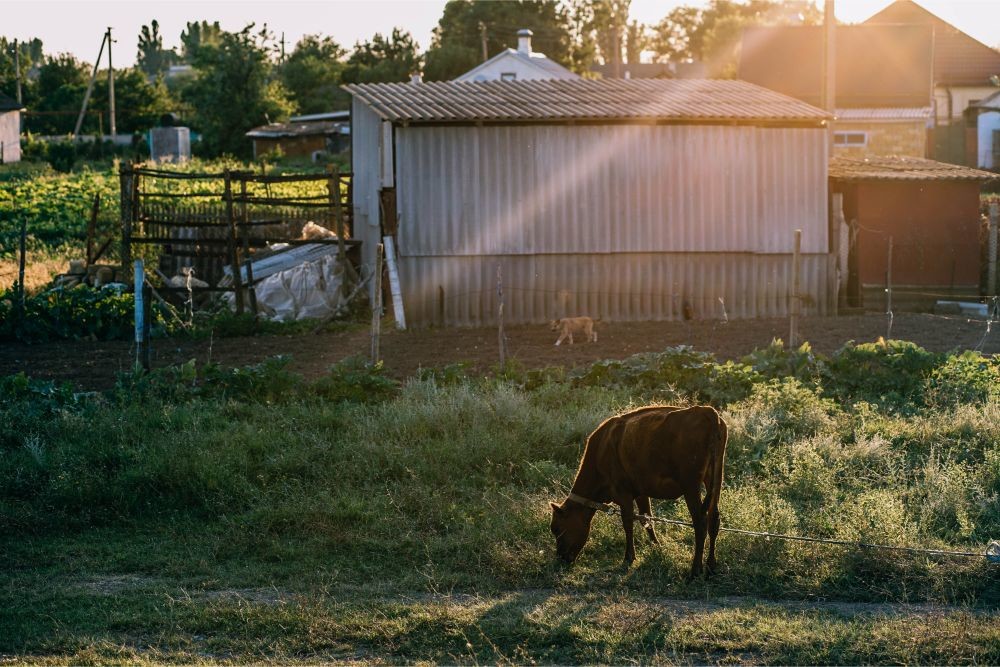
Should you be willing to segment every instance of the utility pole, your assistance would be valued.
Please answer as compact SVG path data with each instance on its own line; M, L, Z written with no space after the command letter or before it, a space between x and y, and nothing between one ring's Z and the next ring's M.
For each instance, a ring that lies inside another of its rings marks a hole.
M22 94L19 49L19 44L17 38L14 41L14 61L16 85L16 100L19 105L23 103Z
M283 64L285 61L286 56L285 47L285 34L286 33L282 32L280 42L280 62Z
M108 45L108 58L109 70L108 74L109 80L109 91L110 131L112 142L114 141L116 134L115 92L114 89L114 72L112 64L112 46L111 27L107 28L106 38Z
M480 34L482 53L483 62L487 62L488 58L487 35L487 28L484 22L480 21L478 24Z
M824 56L823 89L822 94L825 110L831 115L835 114L836 102L836 27L834 0L825 0L824 7ZM831 155L834 145L834 127L832 121L828 132L829 148Z
M108 33L104 34L97 59L95 61L85 94L80 113L77 120L73 133L74 137L79 138L83 120L86 112L93 89L96 78L98 68L102 57L105 44L108 38Z

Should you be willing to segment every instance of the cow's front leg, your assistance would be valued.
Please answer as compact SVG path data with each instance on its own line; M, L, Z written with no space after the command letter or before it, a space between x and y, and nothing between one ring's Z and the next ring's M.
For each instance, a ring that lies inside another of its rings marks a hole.
M635 499L631 496L626 496L618 499L621 509L621 515L625 536L626 545L624 562L627 567L634 562L635 557L634 540L634 521L635 517L633 504Z

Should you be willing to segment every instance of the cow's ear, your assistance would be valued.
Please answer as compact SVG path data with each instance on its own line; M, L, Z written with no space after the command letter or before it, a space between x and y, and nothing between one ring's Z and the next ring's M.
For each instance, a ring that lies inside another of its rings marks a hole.
M558 514L562 511L562 508L554 502L550 502L550 505L553 511L554 512Z

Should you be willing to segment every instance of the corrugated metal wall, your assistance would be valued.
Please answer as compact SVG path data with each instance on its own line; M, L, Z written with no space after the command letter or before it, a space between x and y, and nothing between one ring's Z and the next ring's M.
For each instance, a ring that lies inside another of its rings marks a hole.
M802 287L806 312L831 313L835 303L833 262L827 253L827 155L825 131L818 129L770 129L741 126L531 125L527 126L399 126L395 132L396 181L399 210L398 248L407 320L414 325L480 325L496 320L496 266L503 266L507 322L529 323L578 314L621 320L677 319L686 301L700 317L747 317L787 315L794 228L803 229ZM380 120L364 105L354 102L355 211L369 259L378 241L377 221Z
M354 237L363 241L362 250L363 272L367 273L374 264L377 245L380 241L379 192L380 187L381 119L366 105L354 100L352 104L351 126L352 138L352 150Z
M469 127L399 127L396 132L396 171L400 213L399 252L409 256L564 253L661 252L789 252L794 228L803 229L803 253L827 253L826 178L826 136L821 129L766 129L743 126L538 125Z
M681 319L685 302L690 305L696 317L709 319L734 318L787 316L792 277L790 255L740 253L632 253L628 254L569 254L489 256L402 257L400 262L407 321L419 326L436 325L476 326L495 323L497 312L497 266L502 268L506 323L535 323L566 316L584 315L617 321ZM801 257L801 289L804 314L832 314L834 301L834 258L827 254L809 254Z

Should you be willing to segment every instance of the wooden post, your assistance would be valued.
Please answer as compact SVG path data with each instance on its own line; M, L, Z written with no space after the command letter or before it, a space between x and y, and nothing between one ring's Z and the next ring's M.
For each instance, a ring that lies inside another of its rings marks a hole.
M892 274L893 252L893 238L890 234L888 238L888 249L886 279L886 304L887 326L886 340L890 340L893 321L892 300Z
M23 215L21 218L19 247L18 278L18 290L19 304L21 315L24 316L26 304L25 287L24 283L25 277L26 255L26 219Z
M227 242L230 268L233 276L233 284L235 292L236 311L239 315L244 313L244 305L243 284L238 257L236 229L233 201L232 184L232 173L227 169L224 175L224 196L226 204L226 214L229 228Z
M123 275L132 264L131 251L131 240L133 215L132 206L134 199L133 193L134 189L133 182L137 177L130 163L120 166L120 221L122 234L121 257Z
M396 322L397 329L402 330L406 330L406 322L396 259L394 242L392 236L384 236L383 241L385 252L385 259L387 266L390 286L390 290L393 306L393 311Z
M371 364L377 364L380 360L380 329L382 313L382 287L383 255L383 245L378 243L374 281L374 296L372 302L371 347Z
M797 348L798 343L798 322L800 314L800 306L801 302L800 293L800 275L801 229L796 229L794 235L794 246L792 264L792 290L789 304L790 318L789 349Z
M149 309L145 302L148 298L148 293L145 284L144 262L141 258L134 261L133 289L134 295L134 338L136 346L136 364L141 365L143 369L149 370L149 352L148 348L149 330L147 323Z
M991 203L989 207L989 225L988 248L988 273L986 294L989 296L997 296L997 291L998 229L998 222L1000 222L1000 204L995 203Z
M438 301L437 305L438 315L438 325L442 327L445 325L445 294L443 285L438 285Z
M329 202L338 242L338 261L342 270L341 294L345 299L351 290L347 280L348 272L348 262L346 256L345 228L340 198L340 181L339 172L335 165L327 165L328 182L327 182Z
M93 202L90 217L88 221L86 248L86 264L89 265L94 262L94 247L96 231L96 225L100 204L100 194L96 192Z
M240 195L241 199L240 210L240 233L242 238L243 256L243 266L246 268L248 292L250 303L251 311L255 319L258 315L258 308L251 260L250 255L250 243L249 245L250 228L248 216L247 197L247 182L245 174L240 174Z
M504 328L504 303L502 283L502 267L499 263L497 266L497 286L498 308L498 334L499 356L501 372L506 366L506 340Z

